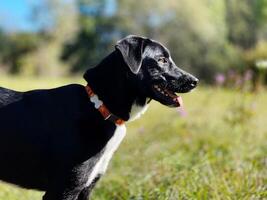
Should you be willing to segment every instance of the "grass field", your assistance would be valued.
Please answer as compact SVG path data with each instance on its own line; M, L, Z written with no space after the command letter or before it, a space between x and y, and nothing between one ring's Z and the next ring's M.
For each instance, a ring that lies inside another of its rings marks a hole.
M127 135L114 157L106 174L101 180L94 191L92 199L97 200L165 200L188 199L213 199L230 200L235 199L246 200L267 199L267 92L264 91L256 95L223 89L201 87L193 92L183 96L187 113L182 115L175 109L166 108L155 102L152 103L147 113L140 119L129 124ZM21 90L37 88L48 88L68 83L77 82L84 83L78 79L25 79L17 77L0 77L0 86ZM29 190L25 190L0 182L0 200L36 200L41 199L42 193Z

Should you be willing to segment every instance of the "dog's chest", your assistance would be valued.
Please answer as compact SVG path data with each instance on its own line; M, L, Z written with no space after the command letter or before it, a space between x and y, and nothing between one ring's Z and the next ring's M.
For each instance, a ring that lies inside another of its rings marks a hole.
M106 145L103 150L96 163L92 169L87 181L86 185L89 186L94 180L97 176L104 174L112 157L114 153L117 149L125 136L126 132L126 128L125 125L119 125L121 126L117 126L113 136L111 138Z
M130 113L130 117L129 122L132 121L133 121L141 117L147 110L149 106L148 104L142 105L142 106L135 103L132 106Z

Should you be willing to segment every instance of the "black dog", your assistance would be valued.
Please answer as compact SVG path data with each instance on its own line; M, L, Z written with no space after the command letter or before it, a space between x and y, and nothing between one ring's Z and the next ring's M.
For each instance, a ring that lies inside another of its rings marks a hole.
M169 51L161 44L150 39L136 36L128 36L117 43L115 50L94 68L87 71L83 77L89 83L87 87L75 84L47 90L36 90L25 92L18 92L0 87L0 179L24 187L46 191L43 200L86 200L97 181L104 173L111 158L124 136L126 129L123 123L139 116L142 111L152 99L171 107L176 107L180 105L180 98L174 93L185 93L196 87L198 80L194 77L178 68L171 59Z

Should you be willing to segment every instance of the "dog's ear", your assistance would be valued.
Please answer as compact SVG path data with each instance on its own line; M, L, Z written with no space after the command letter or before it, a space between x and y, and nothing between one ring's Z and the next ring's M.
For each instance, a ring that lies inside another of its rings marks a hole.
M121 53L125 62L133 73L136 74L137 74L141 67L142 63L142 57L144 49L144 44L146 40L146 38L141 37L133 35L130 35L125 38L117 42L115 48L119 50Z

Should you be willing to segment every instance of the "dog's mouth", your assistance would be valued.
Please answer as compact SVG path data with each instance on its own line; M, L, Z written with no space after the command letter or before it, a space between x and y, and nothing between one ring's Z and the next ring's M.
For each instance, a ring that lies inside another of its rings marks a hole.
M152 89L156 97L155 101L156 100L157 100L163 104L168 106L171 107L178 107L183 106L183 104L182 97L177 95L175 91L172 91L172 90L162 86L158 84L154 84L152 87Z

